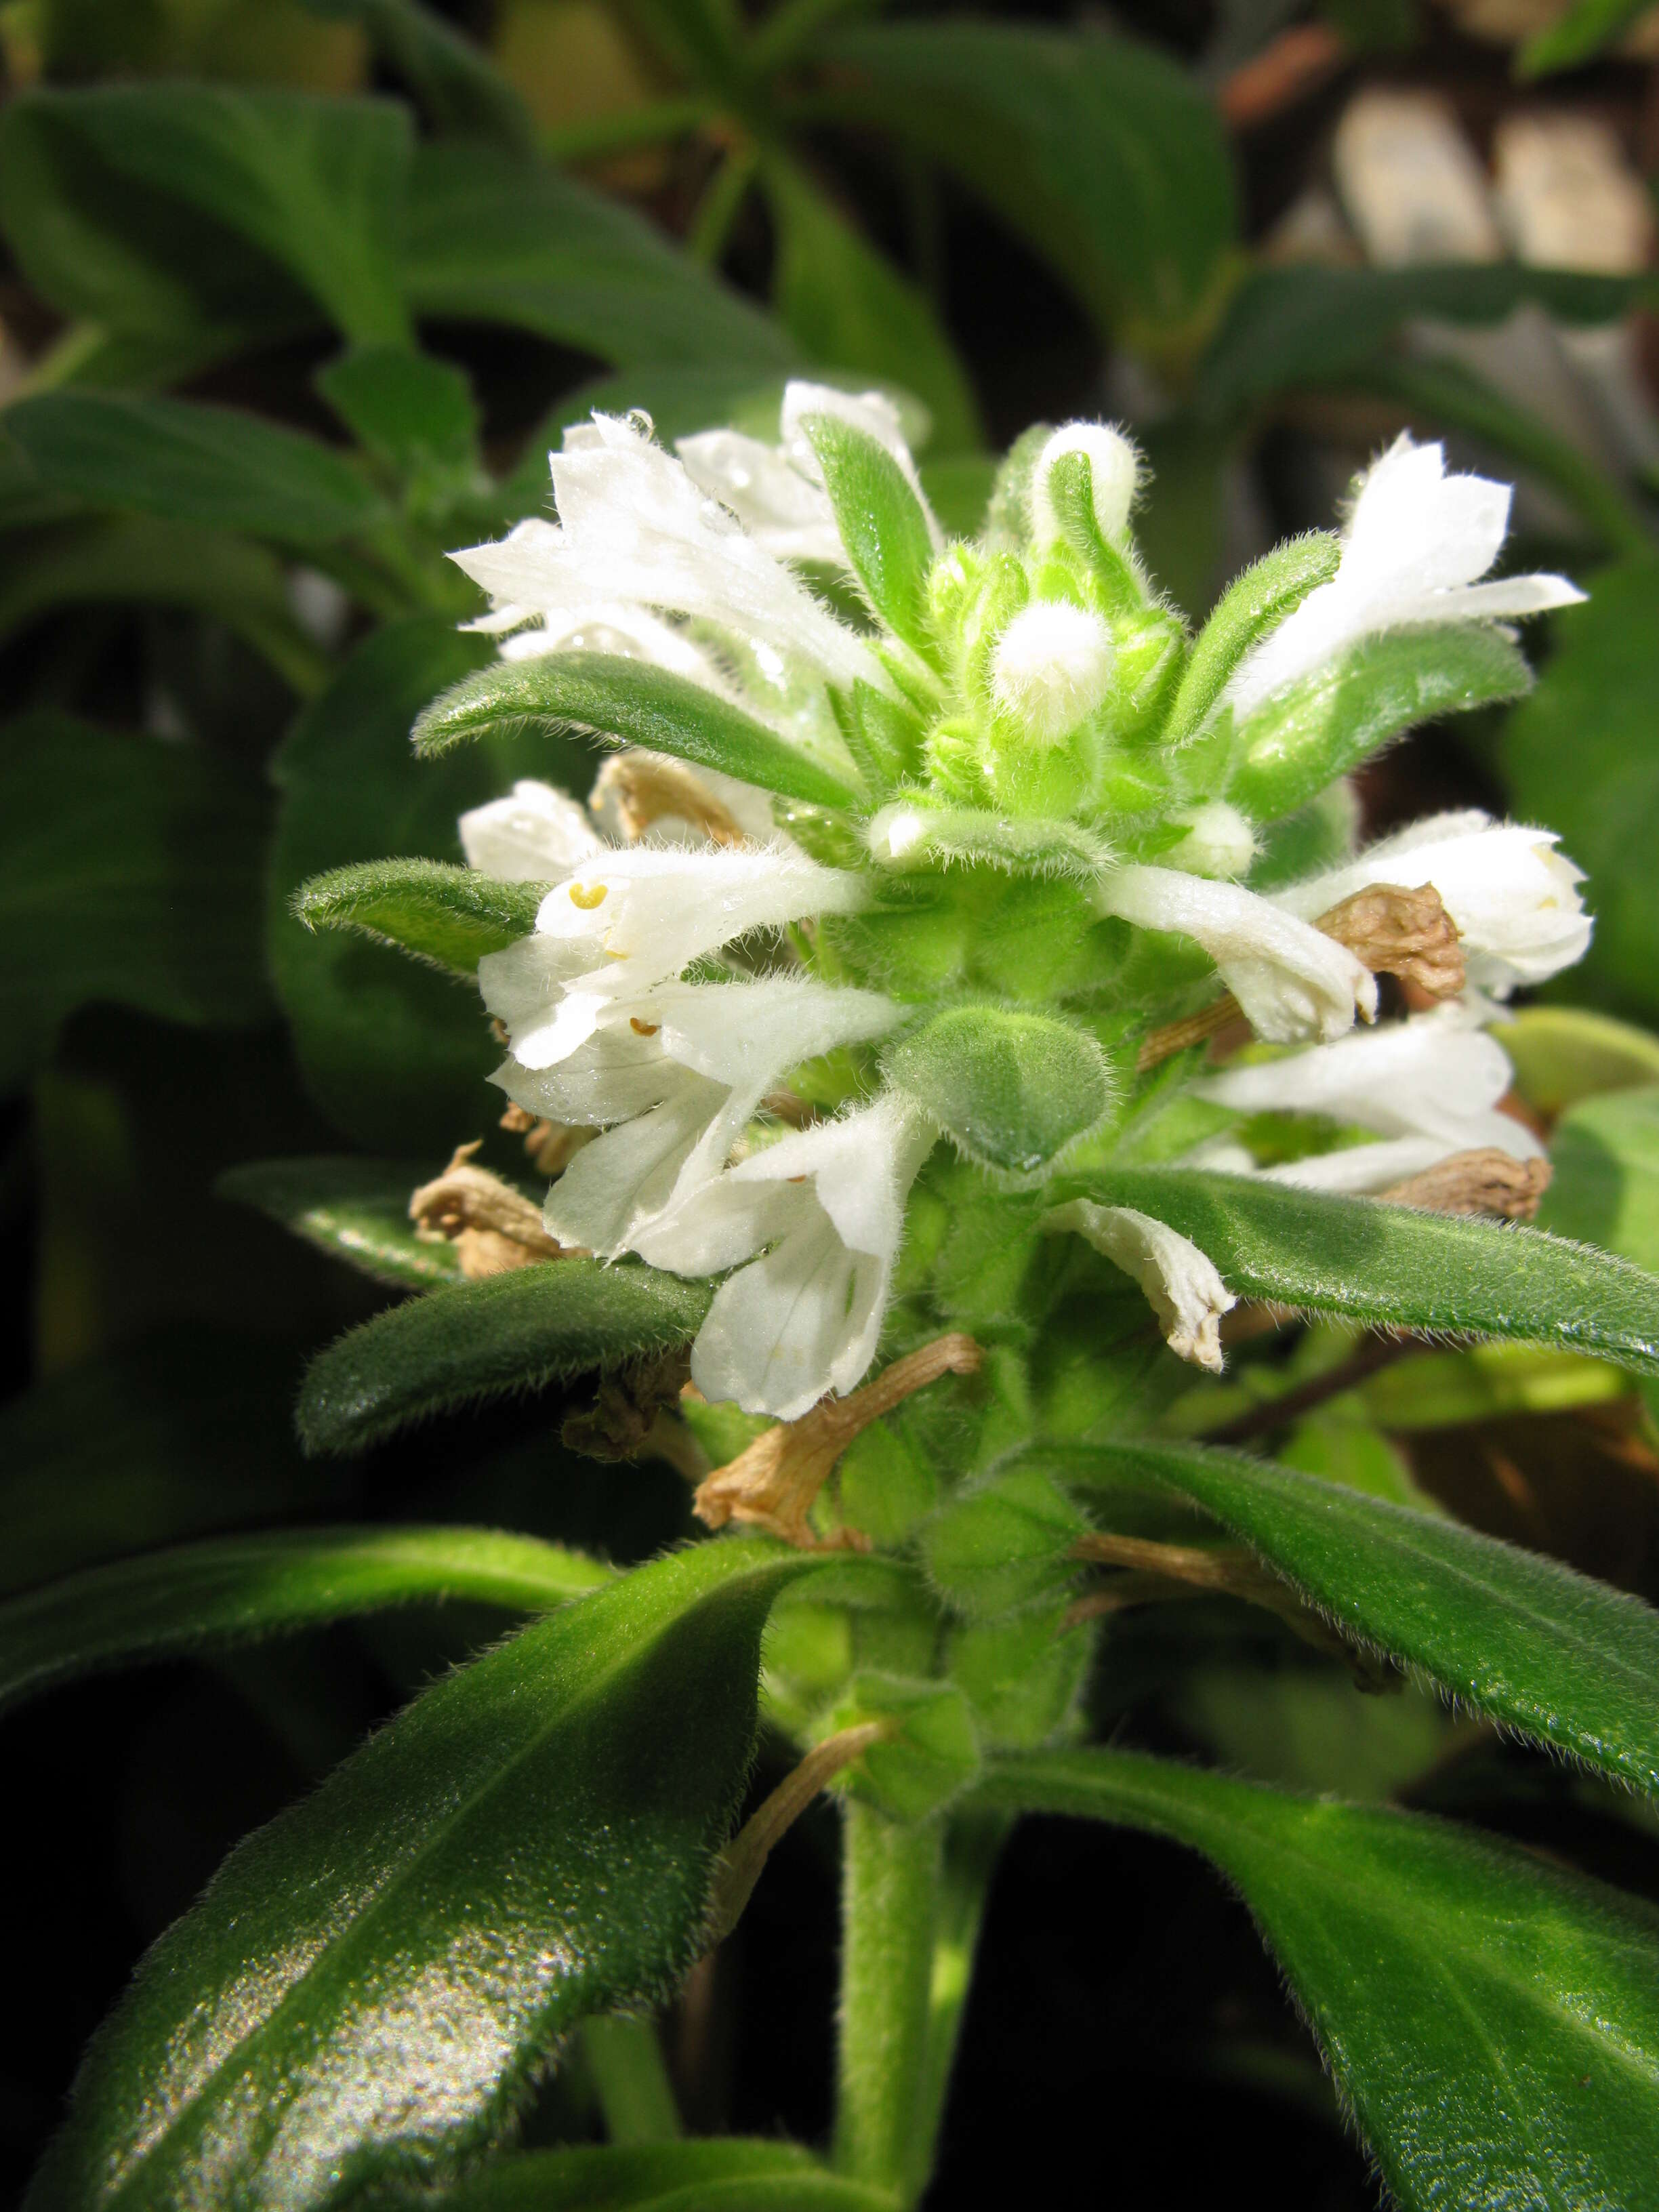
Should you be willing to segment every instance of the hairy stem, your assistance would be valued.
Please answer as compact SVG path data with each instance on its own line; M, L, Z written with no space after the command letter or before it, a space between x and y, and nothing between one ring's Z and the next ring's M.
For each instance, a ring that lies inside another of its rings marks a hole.
M939 1823L902 1825L854 1801L847 1808L844 1838L842 1932L836 2163L849 2177L894 2191L905 2204L913 2202L920 2178L915 2173L928 2073L928 2045L936 1925L941 1873L941 1833Z
M592 2016L581 2024L582 2045L611 2142L621 2146L678 2139L684 2130L653 2021L617 2014Z
M906 2189L908 2196L918 2198L930 2177L971 1980L986 1900L1000 1850L1012 1824L1006 1819L969 1814L953 1819L946 1832L930 1972L927 2033L919 2118L913 2140Z

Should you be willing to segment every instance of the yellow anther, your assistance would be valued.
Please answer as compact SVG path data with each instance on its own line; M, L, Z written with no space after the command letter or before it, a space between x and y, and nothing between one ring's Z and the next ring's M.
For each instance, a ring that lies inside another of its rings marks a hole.
M629 1017L629 1026L633 1031L642 1037L650 1037L659 1033L659 1025L644 1022L635 1017Z
M609 887L602 883L588 887L574 881L569 886L569 896L574 905L585 911L597 908L605 899Z

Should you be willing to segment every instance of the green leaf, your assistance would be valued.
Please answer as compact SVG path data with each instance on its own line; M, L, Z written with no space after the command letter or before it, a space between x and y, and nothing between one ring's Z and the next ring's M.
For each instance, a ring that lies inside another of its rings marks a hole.
M712 1288L631 1263L609 1267L588 1259L564 1259L442 1288L383 1313L350 1332L313 1361L304 1382L297 1413L301 1438L311 1452L354 1453L414 1420L483 1398L530 1390L666 1351L691 1340L708 1308Z
M1522 1008L1503 1029L1503 1046L1515 1069L1516 1086L1527 1103L1550 1121L1580 1100L1601 1092L1659 1084L1659 1037L1611 1018L1577 1008L1534 1005Z
M889 1080L920 1104L967 1156L981 1165L1024 1178L1041 1176L1066 1146L1100 1122L1112 1101L1112 1073L1097 1044L1085 1031L1052 1017L970 1005L939 1013L893 1048L885 1062Z
M776 237L773 283L775 309L787 330L812 362L901 386L915 393L929 410L934 447L950 453L980 444L983 431L967 374L926 295L870 244L793 163L775 158L763 164L761 175Z
M349 1157L314 1157L276 1159L240 1165L219 1177L215 1194L256 1208L295 1235L392 1288L424 1291L460 1279L453 1245L419 1240L409 1214L411 1193L432 1178L430 1164L371 1161Z
M1640 1373L1659 1373L1659 1279L1617 1258L1526 1227L1436 1215L1370 1200L1299 1190L1264 1180L1188 1170L1111 1170L1079 1180L1087 1196L1146 1212L1199 1243L1236 1293L1316 1312L1342 1314L1374 1325L1549 1344L1606 1358Z
M282 564L269 550L226 533L138 516L100 516L36 532L13 546L12 574L0 590L0 635L9 635L39 617L65 606L107 602L185 607L220 622L270 665L301 698L319 690L329 674L326 656L298 628L291 614Z
M0 1605L0 1709L88 1674L310 1626L417 1601L466 1601L515 1612L547 1610L605 1583L611 1571L599 1563L535 1538L468 1528L341 1528L222 1539L96 1567Z
M920 1540L921 1556L932 1582L954 1609L981 1620L1053 1599L1058 1590L1075 1581L1080 1571L1071 1549L1091 1525L1073 1499L1040 1468L1027 1462L960 1491L923 1526Z
M30 91L9 104L0 140L0 218L31 281L56 307L125 330L165 334L182 307L185 320L207 330L241 325L249 313L269 328L282 301L288 322L313 301L350 337L364 341L406 338L409 324L393 251L413 139L408 112L392 101L317 97L287 90L175 83ZM282 273L275 300L258 263Z
M1510 2212L1518 2206L1635 2207L1653 2202L1653 2147L1659 2124L1659 1917L1654 1908L1515 1848L1418 1815L1299 1798L1129 1753L1098 1749L1008 1758L980 1788L988 1804L1109 1820L1164 1835L1205 1852L1242 1893L1305 2014L1401 2212Z
M1291 813L1391 739L1437 716L1515 699L1530 689L1534 678L1519 648L1494 627L1469 624L1404 629L1368 639L1258 709L1238 732L1228 798L1255 818L1267 821Z
M1595 58L1647 11L1651 0L1575 0L1560 15L1531 34L1516 57L1515 74L1523 81L1576 67Z
M1214 420L1236 415L1285 389L1327 384L1365 370L1405 324L1421 319L1482 327L1500 324L1522 304L1536 301L1553 319L1579 326L1619 321L1640 298L1647 280L1540 268L1521 263L1441 263L1387 270L1305 266L1257 269L1239 286L1200 367L1195 392L1200 410Z
M0 1591L26 1587L109 1558L286 1514L325 1510L338 1497L337 1470L321 1471L304 1462L292 1433L293 1361L289 1346L254 1337L175 1328L133 1347L107 1353L45 1378L0 1411L0 1523L7 1533L0 1554Z
M568 2148L520 2154L494 2164L437 2199L419 2200L435 2212L896 2212L895 2200L883 2192L826 2171L805 2150L784 2142L714 2138L645 2146Z
M437 129L489 138L526 155L534 145L534 125L522 100L477 45L418 0L301 0L313 15L360 24L377 52L404 78Z
M1199 729L1240 662L1253 646L1282 623L1311 591L1334 576L1341 554L1339 541L1330 533L1311 532L1279 545L1243 573L1225 592L1193 646L1163 734L1164 743L1176 744Z
M328 690L301 715L276 758L273 773L283 794L270 860L270 963L307 1081L337 1127L372 1150L447 1155L456 1142L481 1133L501 1109L486 1079L498 1060L476 990L347 932L311 932L289 911L292 893L321 872L395 853L459 863L458 815L509 789L516 774L580 786L585 767L576 749L542 738L498 750L487 744L424 765L411 760L408 732L416 714L435 693L491 658L489 642L458 634L447 623L426 616L386 626L359 646Z
M1583 1099L1567 1111L1551 1134L1551 1161L1554 1176L1540 1208L1540 1224L1559 1235L1595 1243L1650 1271L1659 1270L1659 1085Z
M498 882L467 867L437 861L391 860L356 864L311 879L295 894L291 909L307 929L350 929L399 947L456 975L476 975L478 960L532 933L544 885Z
M853 1675L823 1731L830 1735L876 1720L893 1724L894 1733L887 1741L871 1746L862 1755L848 1786L895 1820L910 1822L928 1819L973 1784L981 1766L979 1741L972 1709L962 1689L953 1683L865 1668Z
M191 1025L240 1027L266 1018L270 1004L258 941L258 885L266 812L260 794L216 759L188 748L99 730L63 716L42 714L10 724L0 745L0 817L8 825L7 865L0 875L0 927L7 949L0 998L0 1090L15 1087L52 1051L61 1022L79 1006L110 1001Z
M639 216L545 166L525 164L484 145L445 142L422 143L415 158L404 254L404 277L411 306L422 317L508 324L584 350L617 366L646 363L752 364L757 374L793 366L796 351L777 325L671 246Z
M939 161L1026 239L1096 316L1109 324L1126 309L1162 322L1181 321L1200 305L1234 237L1237 220L1229 153L1214 109L1177 64L1153 48L1115 37L951 20L874 25L837 32L817 47L817 57L855 75L826 105L839 117L880 125Z
M319 389L364 447L403 477L467 484L479 469L480 417L468 377L452 365L395 344L358 348L325 367L317 378Z
M1571 974L1572 994L1638 1020L1659 1021L1659 883L1652 866L1652 824L1659 817L1659 754L1651 739L1659 710L1659 560L1650 556L1601 569L1587 580L1589 600L1553 617L1548 681L1507 719L1500 761L1517 817L1544 822L1560 834L1563 849L1591 876L1596 927L1589 953Z
M1073 1449L1061 1462L1069 1470L1094 1470L1109 1482L1155 1483L1182 1494L1246 1540L1345 1632L1425 1673L1462 1703L1639 1789L1659 1793L1659 1705L1653 1691L1659 1662L1659 1613L1641 1601L1590 1580L1552 1559L1516 1548L1440 1516L1423 1514L1319 1477L1243 1455L1150 1442Z
M627 657L586 651L561 652L515 661L495 660L434 701L421 714L414 729L417 750L438 756L477 737L510 738L526 731L592 735L663 751L810 804L843 808L857 802L850 785L729 702L684 676Z
M672 1554L568 1606L428 1691L308 1797L239 1847L196 1907L156 1945L82 2065L65 2128L35 2179L35 2212L280 2202L290 2212L338 2206L368 2182L442 2181L499 2142L558 2040L585 2014L652 2003L671 1989L696 1956L713 1864L739 1797L754 1738L760 1636L772 1598L809 1565L755 1544L721 1542Z
M831 414L805 416L801 425L820 465L842 544L872 607L894 634L928 659L937 650L927 617L927 578L934 550L923 506L892 455L869 434Z
M324 544L358 532L378 519L382 503L348 461L313 439L237 410L132 394L58 392L18 401L7 410L6 428L44 483L101 507L134 510L170 520L264 536L295 544Z

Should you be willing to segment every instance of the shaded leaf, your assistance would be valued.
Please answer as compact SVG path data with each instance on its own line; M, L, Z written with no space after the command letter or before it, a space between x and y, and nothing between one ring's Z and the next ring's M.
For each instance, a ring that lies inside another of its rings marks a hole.
M888 1079L921 1105L968 1157L985 1166L1024 1177L1038 1176L1070 1144L1100 1121L1112 1100L1111 1073L1097 1042L1084 1030L1052 1017L987 1006L947 1008L899 1042L886 1057Z
M1659 1613L1639 1600L1590 1580L1553 1559L1519 1549L1441 1516L1423 1514L1313 1475L1243 1455L1147 1442L1073 1449L1064 1465L1115 1481L1152 1482L1178 1491L1244 1539L1346 1632L1423 1671L1463 1703L1638 1788L1659 1792L1659 1706L1653 1687L1659 1662Z
M79 1006L108 1000L190 1024L243 1026L263 1019L270 1010L258 933L258 885L266 815L261 795L213 757L139 736L110 733L60 715L40 714L10 724L0 745L0 816L8 824L7 866L0 876L0 927L8 951L0 992L0 1088L16 1085L52 1049L61 1021Z
M1307 1192L1264 1180L1188 1170L1109 1170L1079 1181L1089 1196L1147 1212L1200 1245L1236 1293L1316 1311L1344 1314L1382 1326L1542 1342L1594 1354L1644 1373L1659 1372L1659 1279L1615 1257L1526 1227L1431 1214L1367 1200Z
M44 483L101 507L132 509L170 520L254 534L299 544L326 543L362 529L381 513L380 501L347 461L316 441L240 410L135 394L58 392L17 401L7 412L7 430Z
M773 277L775 307L785 327L813 362L887 381L915 392L929 410L934 447L950 453L979 444L982 428L967 374L926 295L872 246L793 164L776 159L763 165L762 178L777 239Z
M1603 1015L1577 1008L1530 1005L1520 1010L1503 1028L1503 1046L1516 1071L1516 1087L1530 1106L1551 1121L1580 1099L1606 1091L1659 1084L1659 1036Z
M420 0L301 0L313 15L360 24L374 47L411 88L427 114L440 130L483 136L526 154L533 147L534 126L524 103L478 46Z
M1233 415L1287 388L1323 384L1364 371L1404 324L1419 318L1485 327L1501 322L1522 303L1537 302L1554 319L1573 325L1595 325L1619 320L1642 295L1645 280L1501 262L1421 264L1394 270L1305 266L1257 269L1239 286L1200 367L1195 396L1201 410L1214 418Z
M1583 1099L1569 1109L1551 1134L1551 1159L1554 1176L1539 1210L1541 1224L1560 1235L1590 1241L1650 1270L1659 1270L1659 1085Z
M850 88L832 96L836 113L877 124L939 161L1025 238L1097 318L1111 322L1126 308L1160 320L1180 320L1199 306L1236 231L1236 212L1229 155L1215 112L1180 68L1159 52L1122 38L949 19L866 26L836 32L819 45L818 57L854 74Z
M808 803L838 807L853 804L856 796L848 784L741 709L690 678L625 656L585 651L562 651L514 661L495 661L431 702L419 715L415 733L418 750L437 756L478 737L509 738L528 730L558 735L589 733L666 752Z
M438 2212L894 2212L894 2198L826 2170L805 2150L784 2142L717 2138L644 2146L564 2148L510 2156L465 2181L437 2200Z
M401 346L381 345L355 349L319 373L318 387L364 447L406 478L468 483L479 468L480 417L468 378L453 365Z
M431 1178L431 1163L404 1164L348 1157L280 1158L238 1166L221 1176L215 1188L219 1196L255 1207L293 1233L390 1287L421 1291L459 1279L459 1262L452 1243L421 1241L416 1236L408 1209L412 1192Z
M346 932L311 932L288 910L291 894L318 872L395 853L459 864L458 815L508 790L517 775L586 787L586 765L575 748L535 737L499 751L486 743L441 762L411 762L408 730L432 695L491 658L489 642L461 635L434 616L390 624L367 639L295 726L272 766L283 797L270 860L270 959L306 1080L337 1125L363 1145L386 1152L428 1151L439 1159L497 1118L501 1102L486 1080L499 1057L475 989Z
M599 1563L532 1537L467 1528L333 1528L217 1540L94 1568L0 1605L0 1709L85 1674L414 1602L467 1601L515 1612L546 1610L605 1583L611 1571Z
M359 863L308 880L295 894L291 906L296 919L310 929L351 929L393 945L460 975L475 975L479 959L532 933L545 886L495 881L470 868L438 861L392 860Z
M1520 2205L1638 2207L1653 2203L1653 2145L1659 2124L1659 1917L1650 1906L1514 1848L1418 1815L1296 1797L1129 1753L1097 1749L1011 1757L995 1767L978 1794L990 1805L1106 1819L1164 1835L1203 1851L1240 1890L1316 2036L1395 2199L1407 2212L1508 2212Z
M1652 866L1652 825L1659 817L1659 750L1651 741L1659 709L1659 559L1649 557L1601 569L1587 580L1589 600L1553 617L1548 681L1507 719L1498 761L1517 817L1546 822L1560 834L1563 849L1589 873L1596 929L1588 956L1571 973L1571 994L1650 1024L1659 1020L1659 884Z
M435 1290L428 1296L388 1310L348 1334L312 1362L297 1409L301 1438L312 1452L357 1452L415 1419L478 1399L537 1389L690 1342L707 1310L713 1288L629 1262L610 1267L588 1259L563 1259Z
M1591 59L1613 43L1645 12L1650 0L1575 0L1554 20L1533 33L1516 57L1516 74L1525 80L1577 66Z
M411 305L421 316L508 324L586 351L610 363L753 362L757 371L789 367L795 350L778 326L678 251L635 214L544 165L527 165L487 146L439 141L418 148L412 178L403 267Z
M303 1801L240 1846L198 1903L155 1948L82 2066L66 2126L37 2177L30 2201L39 2212L278 2201L291 2212L338 2205L368 2181L441 2180L499 2140L547 2056L582 2015L659 1999L696 1958L713 1863L739 1797L754 1738L760 1635L772 1597L807 1566L756 1544L720 1543L670 1555L559 1611L428 1691Z

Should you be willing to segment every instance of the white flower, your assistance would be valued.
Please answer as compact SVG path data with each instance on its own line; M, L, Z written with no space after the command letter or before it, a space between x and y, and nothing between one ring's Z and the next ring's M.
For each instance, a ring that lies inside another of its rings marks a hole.
M781 414L780 445L775 446L732 429L716 429L679 440L675 448L693 481L732 511L754 542L781 560L811 562L846 569L849 566L815 453L802 426L807 416L826 413L851 424L879 443L897 463L927 513L936 546L942 540L922 491L895 404L878 391L854 395L821 385L795 380L787 386Z
M555 882L605 848L584 808L568 795L539 781L526 779L516 781L512 794L469 811L459 817L459 834L468 866L499 881Z
M1497 1041L1470 1026L1468 1011L1455 1002L1367 1034L1266 1063L1235 1066L1192 1084L1195 1094L1246 1115L1267 1111L1316 1114L1370 1130L1385 1140L1305 1158L1268 1170L1273 1179L1310 1188L1359 1193L1385 1189L1461 1152L1496 1147L1521 1160L1538 1157L1545 1149L1522 1121L1495 1109L1513 1081L1510 1061Z
M1185 872L1221 878L1236 878L1246 874L1255 857L1257 842L1254 827L1238 810L1223 800L1213 800L1171 817L1171 823L1183 824L1186 834L1173 851ZM1328 910L1327 905L1312 909L1315 915Z
M1140 481L1142 460L1135 446L1116 428L1101 423L1075 422L1056 430L1040 451L1033 470L1029 499L1033 538L1039 549L1051 544L1063 534L1053 502L1051 479L1055 463L1071 455L1082 454L1091 464L1091 497L1096 523L1106 542L1121 545L1127 533L1129 516Z
M1475 809L1423 820L1373 846L1349 864L1275 895L1274 903L1303 919L1311 919L1371 884L1386 884L1410 890L1432 884L1460 933L1472 985L1503 995L1520 984L1539 982L1584 957L1593 928L1577 888L1583 872L1556 851L1553 832L1498 823Z
M1095 712L1110 690L1115 650L1111 630L1101 615L1064 601L1038 601L1028 605L1010 622L997 641L991 668L993 693L999 705L1018 721L1030 738L1042 745L1057 743Z
M1242 720L1273 692L1327 664L1344 649L1376 633L1408 625L1477 622L1524 617L1577 602L1585 596L1564 577L1537 574L1480 583L1499 554L1508 526L1511 488L1472 475L1445 473L1443 449L1438 443L1419 447L1403 433L1362 479L1343 537L1340 564L1334 579L1316 589L1238 666L1224 695Z
M507 1024L515 1059L530 1069L545 1068L565 1058L592 1035L607 1012L643 999L689 963L753 930L778 927L802 915L854 910L866 896L860 876L821 866L793 850L767 847L679 849L644 846L601 854L586 862L542 900L533 935L479 961L479 980L487 1007Z
M791 1069L836 1047L880 1036L899 1018L899 1009L878 994L787 977L726 984L669 983L637 1005L615 1010L568 1060L545 1072L526 1071L510 1060L495 1077L514 1102L559 1121L618 1124L579 1152L549 1194L544 1218L550 1236L611 1259L635 1248L648 1224L716 1176L762 1102Z
M738 1267L719 1289L693 1347L692 1379L706 1396L781 1420L794 1420L830 1389L844 1395L860 1382L877 1352L910 1183L935 1141L933 1128L915 1109L889 1092L867 1107L785 1138L723 1174L647 1228L635 1247L649 1263L690 1277Z
M1218 1373L1223 1369L1218 1320L1237 1304L1210 1259L1194 1244L1166 1224L1137 1210L1077 1200L1050 1212L1042 1225L1051 1231L1074 1231L1136 1281L1154 1309L1169 1347L1184 1359Z
M1314 1036L1329 1042L1351 1028L1357 1011L1372 1019L1378 1002L1375 978L1346 948L1261 896L1238 885L1156 867L1133 866L1109 871L1101 878L1096 897L1102 910L1146 928L1185 934L1207 952L1255 1030L1270 1042L1291 1042Z
M568 429L562 451L549 456L559 523L534 519L520 523L506 539L455 553L457 563L519 620L527 610L548 619L579 613L587 621L606 603L702 620L748 644L768 647L838 683L886 684L879 663L859 635L835 618L791 572L744 532L733 515L697 486L681 462L665 452L633 421L596 414L591 422Z

